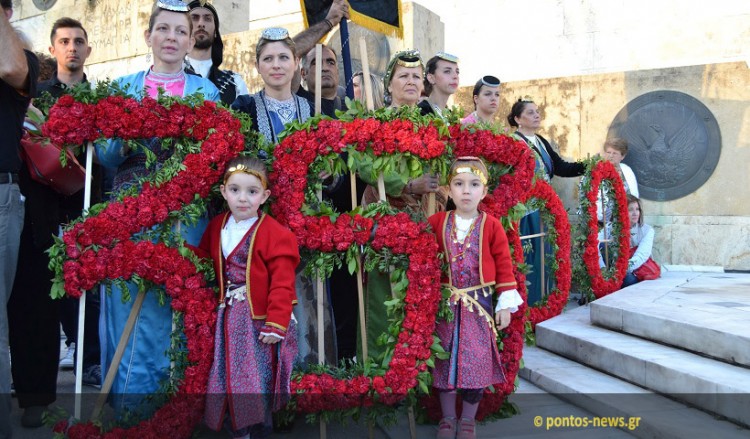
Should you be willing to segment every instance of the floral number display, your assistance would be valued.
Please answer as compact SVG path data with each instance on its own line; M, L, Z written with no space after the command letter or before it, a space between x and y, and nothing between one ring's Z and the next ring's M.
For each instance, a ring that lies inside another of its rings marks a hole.
M408 160L408 171L413 176L431 169L445 169L452 155L481 155L495 167L497 182L491 197L494 215L502 216L520 200L533 175L533 161L526 147L504 135L453 128L441 131L433 125L399 119L382 121L370 117L345 121L313 119L284 138L274 150L273 170L269 176L274 188L273 216L293 230L302 249L315 261L316 255L346 253L347 262L359 258L359 246L407 257L406 280L396 290L402 316L400 330L387 365L368 364L360 374L334 369L297 375L292 384L297 410L309 413L346 410L374 404L395 405L416 390L426 392L435 347L434 326L441 295L439 283L440 271L436 239L425 223L416 223L405 213L385 214L377 209L339 213L315 211L314 186L320 183L317 170L335 163L337 174L348 170L338 154L349 153L371 158L377 173L393 163L392 156ZM147 137L186 139L203 143L198 150L186 155L180 170L145 183L139 193L127 193L69 228L51 254L57 269L56 290L73 297L107 279L128 279L134 275L164 286L174 309L183 313L189 360L175 395L150 418L129 429L116 428L106 433L90 422L56 426L58 431L65 426L68 437L188 437L201 418L213 347L213 328L216 320L214 291L207 287L203 271L189 251L133 237L141 231L173 217L196 199L206 197L223 171L225 163L244 148L239 120L209 102L193 107L175 102L166 107L147 97L141 101L113 95L88 105L63 96L52 110L44 133L58 144L79 144L106 138L137 139ZM513 389L523 347L524 319L514 319L502 342L508 382L497 385L479 409L482 416L497 411ZM524 275L516 273L520 286Z
M105 433L93 422L78 423L68 426L65 421L54 428L57 433L67 432L69 438L189 437L202 417L208 376L213 356L213 337L216 318L216 301L213 289L207 287L204 275L192 261L187 251L147 240L133 241L133 235L164 221L174 213L209 194L213 182L218 181L227 161L244 149L244 139L240 132L240 122L229 111L217 108L214 103L207 102L195 107L173 102L168 109L149 97L140 101L120 96L106 97L93 104L83 104L69 95L61 97L51 111L43 132L57 144L79 144L104 138L138 139L153 136L191 139L203 143L199 153L187 154L182 164L185 168L163 184L145 183L139 195L125 196L65 231L62 241L52 248L52 264L56 266L56 295L62 294L62 287L68 296L76 297L105 279L129 279L134 275L164 286L174 310L182 314L188 353L184 377L167 404L158 409L152 417L129 429L117 428Z

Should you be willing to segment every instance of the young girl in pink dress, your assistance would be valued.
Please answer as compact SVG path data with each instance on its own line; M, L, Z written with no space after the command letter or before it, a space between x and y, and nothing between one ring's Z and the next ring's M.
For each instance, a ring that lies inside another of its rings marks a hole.
M523 302L516 289L507 237L499 220L478 210L478 204L487 194L487 168L478 157L460 157L452 164L450 175L450 195L456 206L455 210L437 213L428 219L437 236L438 243L450 266L448 273L444 273L442 282L449 285L451 292L449 304L454 316L451 321L439 320L436 329L443 348L450 354L449 360L436 360L433 372L433 385L440 393L440 400L443 417L439 425L437 439L475 438L475 416L485 387L505 381L504 372L496 342L498 332L509 325L511 316ZM463 402L461 420L456 420L456 396L460 389ZM495 292L500 297L493 310L492 301Z
M231 211L220 215L210 222L200 244L201 250L210 254L213 261L220 293L215 339L214 359L209 378L205 418L209 428L220 430L223 423L235 438L265 437L272 431L272 412L284 407L288 400L293 362L297 352L296 323L292 317L292 306L296 304L295 271L300 259L295 235L271 217L257 211L270 195L265 166L259 160L247 157L238 157L227 164L221 192Z

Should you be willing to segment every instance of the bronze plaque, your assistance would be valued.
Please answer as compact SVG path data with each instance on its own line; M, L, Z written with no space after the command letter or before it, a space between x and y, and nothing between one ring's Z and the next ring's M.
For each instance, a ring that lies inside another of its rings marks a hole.
M640 96L631 101L617 114L610 127L607 137L622 137L628 141L629 151L623 162L632 168L637 178L640 196L648 200L665 201L681 198L693 192L703 185L712 174L719 160L721 148L721 136L717 121L708 108L692 96L676 91L653 91Z
M36 8L41 11L45 11L50 9L56 2L56 0L33 0L33 2Z

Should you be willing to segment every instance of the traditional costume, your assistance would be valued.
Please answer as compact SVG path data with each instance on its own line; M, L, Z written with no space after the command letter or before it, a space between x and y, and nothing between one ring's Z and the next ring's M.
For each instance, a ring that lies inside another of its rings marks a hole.
M269 141L275 144L279 142L279 135L285 130L285 125L293 121L304 122L312 116L312 103L294 94L288 100L280 101L270 97L263 90L256 94L239 96L232 106L233 110L245 112L251 116L253 127ZM314 281L308 276L304 275L305 264L301 264L297 267L296 280L296 290L300 303L294 311L298 324L298 353L297 364L302 367L307 364L314 364L318 362L317 341L318 336L317 325L317 295ZM327 293L324 299L324 331L325 349L324 357L326 364L337 364L336 339L330 298ZM288 32L281 28L271 28L263 31L261 40L282 41L289 37ZM258 156L262 157L265 153L261 152Z
M170 299L166 297L166 303L160 304L158 295L151 291L146 295L114 380L111 391L110 403L117 413L124 409L133 410L138 408L145 397L157 391L169 376L170 360L166 353L171 348L172 318ZM202 92L206 100L219 101L219 92L209 80L182 72L174 74L160 74L149 70L118 78L115 82L129 95L139 98L145 88L151 97L156 97L159 87L168 93L184 96ZM111 295L102 291L101 305L100 330L102 358L102 372L107 372L138 291L136 284L128 283L131 300L125 303L121 302L122 292L117 285L112 285ZM146 165L146 156L143 152L124 149L122 140L112 139L104 146L97 145L97 154L101 166L117 169L113 185L113 194L139 183L138 179L152 172ZM197 245L207 224L207 218L203 217L193 226L183 225L180 229L182 236L188 244ZM159 164L172 155L170 151L162 150L160 138L143 139L147 146L157 157ZM144 407L144 416L155 407Z
M285 130L285 125L294 121L304 122L312 116L312 108L309 101L293 94L289 99L281 101L266 95L265 90L255 94L239 96L232 105L232 109L244 112L251 116L253 127L269 141L275 144L279 142L279 135Z
M230 70L223 70L219 68L223 61L223 52L224 46L220 31L220 23L218 13L213 5L204 1L198 0L193 0L188 5L191 11L197 8L204 8L212 13L215 27L212 46L211 47L211 58L206 60L198 60L186 55L184 63L186 72L198 75L208 79L216 86L220 93L221 101L227 105L231 105L239 95L249 94L247 86L241 75Z
M448 360L436 360L433 372L433 384L435 388L448 391L462 389L481 393L482 389L505 380L501 357L496 344L497 333L494 321L494 313L500 309L509 308L514 313L523 302L517 291L507 237L499 220L482 212L472 220L464 220L452 212L438 212L428 220L436 234L440 251L444 253L450 265L449 273L443 273L442 282L448 285L451 291L449 304L454 316L452 321L438 320L436 331L446 352L451 353ZM498 305L493 310L492 299L496 292L499 296Z
M476 111L474 111L467 116L461 119L462 126L463 125L467 125L481 123L484 121L481 121L477 115Z
M272 426L271 413L284 407L289 397L291 372L297 352L296 322L292 316L293 305L297 303L295 289L295 271L300 259L295 235L269 216L264 214L237 223L229 212L212 219L201 240L200 249L210 255L213 261L220 293L215 340L214 360L209 377L206 411L206 423L211 429L220 430L227 414L230 429L237 435L262 436L269 433ZM278 344L266 344L257 339L262 335L272 335L282 339Z

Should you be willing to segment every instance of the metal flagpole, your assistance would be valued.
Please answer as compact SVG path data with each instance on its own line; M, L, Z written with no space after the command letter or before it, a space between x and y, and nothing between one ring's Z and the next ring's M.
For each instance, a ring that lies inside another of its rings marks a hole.
M347 20L343 17L339 23L342 48L342 56L344 67L344 73L346 81L346 94L351 100L354 96L352 80L353 71L352 71L351 58L349 44L349 34ZM367 56L363 54L361 55L363 58Z
M87 293L85 290L79 299L77 335L76 346L75 391L74 417L81 420L81 408L82 386L85 320L86 300ZM93 155L94 147L92 142L88 142L86 149L85 182L84 191L83 215L86 216L91 203L91 191L92 173Z

